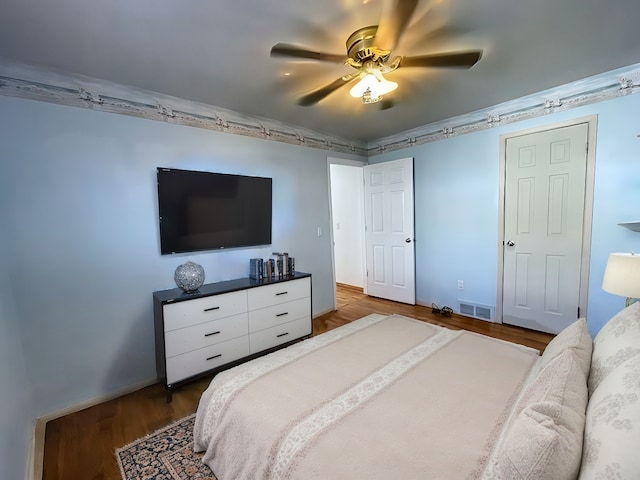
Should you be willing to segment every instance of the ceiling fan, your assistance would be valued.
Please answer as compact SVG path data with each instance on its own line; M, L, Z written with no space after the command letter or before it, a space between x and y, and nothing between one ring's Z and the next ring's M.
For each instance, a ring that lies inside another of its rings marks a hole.
M386 95L398 87L398 83L387 80L384 75L392 72L401 67L453 67L470 68L481 58L482 50L473 50L405 57L401 56L392 57L392 52L397 45L420 0L390 0L385 2L379 25L366 26L353 32L346 41L347 55L325 53L309 50L292 44L278 43L271 48L271 56L299 58L346 64L357 70L346 75L299 98L297 103L302 106L310 106L316 104L341 87L359 80L349 91L352 96L361 99L363 103L377 103Z

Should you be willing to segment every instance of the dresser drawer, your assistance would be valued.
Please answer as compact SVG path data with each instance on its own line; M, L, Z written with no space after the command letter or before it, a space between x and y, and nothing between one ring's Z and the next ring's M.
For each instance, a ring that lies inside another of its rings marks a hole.
M248 310L254 310L310 296L310 277L298 279L279 283L271 285L266 285L248 290Z
M311 334L312 330L312 326L310 317L302 318L254 333L249 333L250 353L256 353L267 349L305 336Z
M249 332L254 332L275 326L301 318L301 317L310 318L311 313L310 304L310 300L308 297L249 312Z
M247 291L239 291L224 294L211 296L169 304L163 305L164 327L165 332L198 324L246 312L247 310Z
M218 343L226 341L243 335L247 335L248 331L248 316L246 312L241 314L192 326L169 331L165 333L165 348L166 356L170 357Z
M249 343L247 335L223 342L166 359L167 384L169 385L192 376L225 364L249 355Z

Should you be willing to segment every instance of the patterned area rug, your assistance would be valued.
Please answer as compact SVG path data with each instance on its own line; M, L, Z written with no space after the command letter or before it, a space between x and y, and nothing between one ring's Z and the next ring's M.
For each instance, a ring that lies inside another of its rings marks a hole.
M116 450L116 456L123 480L188 480L192 479L207 480L217 480L212 472L201 460L203 454L193 452L193 430L195 413Z

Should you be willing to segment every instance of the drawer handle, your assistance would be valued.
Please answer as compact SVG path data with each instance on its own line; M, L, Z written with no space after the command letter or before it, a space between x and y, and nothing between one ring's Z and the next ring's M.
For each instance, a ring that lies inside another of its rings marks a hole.
M287 331L286 333L284 333L277 335L277 338L285 336L289 334Z
M276 317L281 317L289 314L287 313L289 312L286 312L282 313L276 314Z
M277 296L288 294L288 291L286 291L282 292L276 293L276 297Z
M219 334L222 332L220 331L217 331L213 332L204 334L205 337L213 336L214 335Z
M214 307L204 309L205 312L212 311L220 309L220 307L218 306Z
M207 361L217 358L221 357L222 355L223 354L219 354L206 358Z

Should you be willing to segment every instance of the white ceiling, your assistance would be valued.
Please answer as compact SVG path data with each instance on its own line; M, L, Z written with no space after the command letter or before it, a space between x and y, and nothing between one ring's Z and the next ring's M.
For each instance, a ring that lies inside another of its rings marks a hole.
M298 106L295 98L354 70L347 65L269 57L270 47L279 42L296 44L318 51L345 54L345 39L359 27L379 23L382 0L99 0L0 0L0 56L17 62L105 80L280 121L353 140L368 141L497 104L594 75L640 62L640 0L422 0L394 54L417 55L473 48L484 49L483 59L470 70L401 68L387 76L401 85L392 95L396 106L382 111L375 105L365 105L349 96L348 87L340 89L313 107Z

